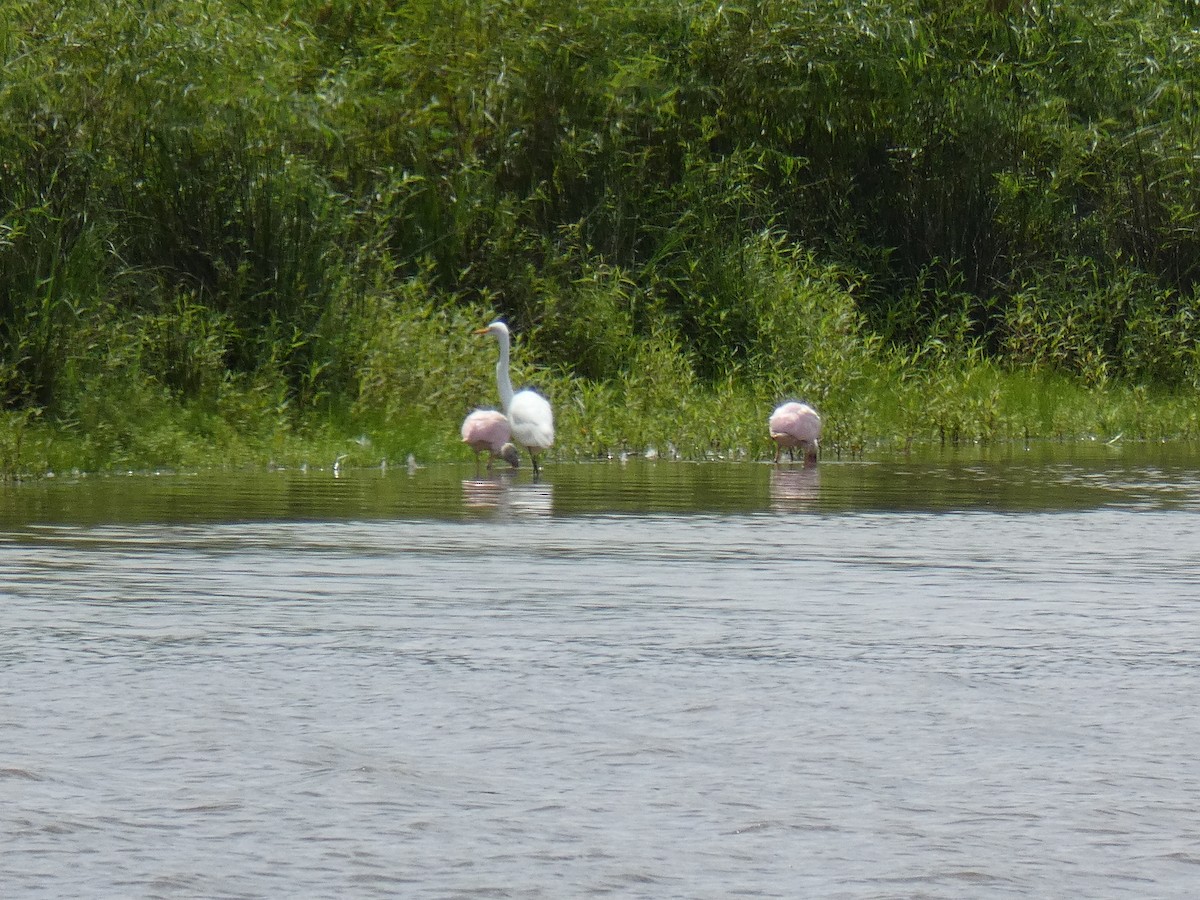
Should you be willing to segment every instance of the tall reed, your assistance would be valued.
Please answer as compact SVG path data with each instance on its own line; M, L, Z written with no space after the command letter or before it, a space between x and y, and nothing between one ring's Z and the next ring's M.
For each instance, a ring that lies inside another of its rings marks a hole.
M255 432L263 441L324 427L410 434L429 448L487 388L460 330L490 314L506 315L521 338L522 364L569 403L578 448L687 442L698 453L743 443L762 404L800 393L830 408L838 442L980 439L1079 430L1079 417L1012 413L1005 392L1028 377L1126 397L1176 397L1200 384L1197 69L1194 5L1090 0L1074 4L828 4L775 0L730 4L707 0L543 0L173 3L28 0L0 15L0 398L7 429L59 428L83 436L90 460L180 455L184 441L138 437L139 426L196 437Z

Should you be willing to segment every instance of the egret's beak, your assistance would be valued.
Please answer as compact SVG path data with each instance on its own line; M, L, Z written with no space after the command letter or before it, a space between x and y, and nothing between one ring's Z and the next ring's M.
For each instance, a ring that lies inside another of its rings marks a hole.
M486 327L481 328L477 328L471 332L475 335L481 335L489 333L489 329Z

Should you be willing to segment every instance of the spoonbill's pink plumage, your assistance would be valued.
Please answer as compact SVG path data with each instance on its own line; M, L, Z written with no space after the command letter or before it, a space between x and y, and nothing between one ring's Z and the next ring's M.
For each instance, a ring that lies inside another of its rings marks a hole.
M535 391L527 389L514 393L509 372L510 342L510 333L505 323L498 320L491 323L485 328L477 329L474 334L495 336L499 346L499 357L496 369L497 386L511 430L512 440L517 444L526 448L530 455L535 476L539 473L538 455L551 447L554 440L554 428L552 408L546 399Z
M781 450L787 449L791 458L793 448L804 448L805 464L816 464L822 424L819 414L808 404L797 402L787 402L776 408L769 418L768 423L770 436L776 443L775 463L779 462Z
M480 452L489 452L488 468L496 457L502 457L515 468L519 465L519 458L515 446L510 443L511 432L507 417L499 411L477 409L468 414L463 423L461 431L463 441L475 452L477 465Z

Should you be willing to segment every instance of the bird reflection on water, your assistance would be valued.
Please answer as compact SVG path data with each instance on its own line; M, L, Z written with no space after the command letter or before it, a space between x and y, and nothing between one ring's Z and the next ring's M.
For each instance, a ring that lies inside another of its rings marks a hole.
M819 497L820 479L820 471L816 468L792 468L775 468L770 472L769 491L771 509L780 512L811 510L815 507Z
M494 511L498 513L521 516L550 516L553 508L553 485L542 481L527 483L517 481L512 472L506 471L463 480L462 485L464 507L468 510L479 511Z

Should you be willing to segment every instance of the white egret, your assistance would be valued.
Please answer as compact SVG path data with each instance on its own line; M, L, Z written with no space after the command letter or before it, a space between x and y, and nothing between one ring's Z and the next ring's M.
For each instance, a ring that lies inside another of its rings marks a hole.
M497 384L501 401L509 423L512 441L529 452L535 476L539 473L538 456L553 445L554 437L553 413L550 404L542 395L528 388L514 393L509 372L510 334L505 322L497 320L486 327L476 330L474 334L489 334L497 339L499 346L499 358L496 369Z

